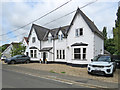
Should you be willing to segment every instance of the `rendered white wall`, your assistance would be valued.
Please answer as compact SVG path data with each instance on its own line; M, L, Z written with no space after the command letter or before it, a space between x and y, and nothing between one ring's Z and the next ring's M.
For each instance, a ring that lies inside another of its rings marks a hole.
M70 62L76 64L86 64L90 63L92 58L93 58L93 54L94 50L93 52L94 48L93 50L94 44L94 34L89 27L80 14L78 14L74 21L73 25L72 25L68 34L67 41L67 47L69 47L69 49L67 49L67 62ZM87 49L87 61L84 61L72 60L72 50L71 45L75 43L80 43L80 42L88 44ZM83 36L76 37L75 34L75 30L79 28L83 28Z
M94 56L97 56L99 54L104 54L104 40L99 37L95 34L94 38L95 40L95 49Z

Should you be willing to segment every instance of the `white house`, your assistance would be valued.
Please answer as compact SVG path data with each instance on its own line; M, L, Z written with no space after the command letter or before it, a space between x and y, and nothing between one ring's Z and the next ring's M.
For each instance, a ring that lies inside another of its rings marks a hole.
M38 61L41 59L44 63L45 61L45 60L49 62L49 61L56 62L63 62L75 64L86 64L90 63L92 58L97 55L99 54L103 54L104 52L104 38L102 34L91 20L78 8L70 24L70 25L65 26L53 29L49 29L44 27L33 24L30 31L28 38L28 45L27 52L30 57L31 57L31 61Z
M21 42L23 45L27 47L28 45L28 38L27 37L23 37L22 41Z
M21 40L22 46L23 44L26 48L25 53L23 54L28 55L28 37L23 37L22 42Z
M2 55L7 57L8 58L12 57L11 56L10 51L11 53L11 49L14 48L12 47L18 45L18 43L16 42L12 42L2 53Z

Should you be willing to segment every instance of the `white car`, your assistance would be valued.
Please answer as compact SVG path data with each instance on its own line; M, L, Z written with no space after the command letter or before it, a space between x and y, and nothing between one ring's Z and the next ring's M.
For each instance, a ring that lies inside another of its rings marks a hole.
M94 57L94 58L90 64L88 64L87 71L88 69L88 74L95 74L104 75L108 75L113 77L113 74L116 68L116 63L114 62L113 61L110 55L106 56L108 55L101 55Z

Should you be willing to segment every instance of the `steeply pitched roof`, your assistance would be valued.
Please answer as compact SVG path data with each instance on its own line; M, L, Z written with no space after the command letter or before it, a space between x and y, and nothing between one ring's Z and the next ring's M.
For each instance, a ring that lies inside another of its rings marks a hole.
M71 23L69 28L67 32L68 33L70 29L73 24L75 17L76 19L77 14L80 14L88 25L89 27L92 31L93 32L103 39L104 39L103 34L102 36L102 32L100 32L96 26L84 13L78 8Z
M46 28L35 24L33 24L28 37L29 38L31 34L33 27L37 35L38 39L39 40L43 40L44 37L47 31L48 31L50 30Z
M59 31L61 30L65 37L66 35L66 33L70 25L66 25L68 26L65 26L57 28L52 29L47 32L46 33L45 38L44 36L44 40L47 40L49 32L50 33L51 33L55 40L57 37L59 36L57 36Z
M75 19L78 13L79 14L83 17L83 18L91 30L93 32L97 35L103 39L104 39L103 34L102 36L102 32L100 32L96 26L83 12L78 8L73 18L71 23L70 24L70 25L65 26L57 28L51 29L51 30L47 28L34 24L33 24L30 32L28 37L29 39L32 29L34 28L38 38L38 40L47 40L48 34L51 33L55 40L56 39L58 38L58 32L61 30L65 37L69 36L68 35L68 33L71 27L72 26Z

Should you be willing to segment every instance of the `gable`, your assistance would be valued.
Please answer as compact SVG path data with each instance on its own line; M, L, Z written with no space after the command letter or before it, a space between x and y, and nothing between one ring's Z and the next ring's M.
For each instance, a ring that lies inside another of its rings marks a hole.
M71 27L74 23L75 19L78 15L81 15L84 20L91 30L91 31L101 38L104 39L103 34L102 36L102 32L100 32L96 26L84 13L78 8L74 16L72 21L71 22L69 29L68 28L67 34L67 36Z
M43 40L44 37L47 31L48 31L50 30L44 27L40 26L39 26L35 24L33 24L30 31L28 38L29 41L29 37L30 37L33 30L33 28L36 33L38 40Z

